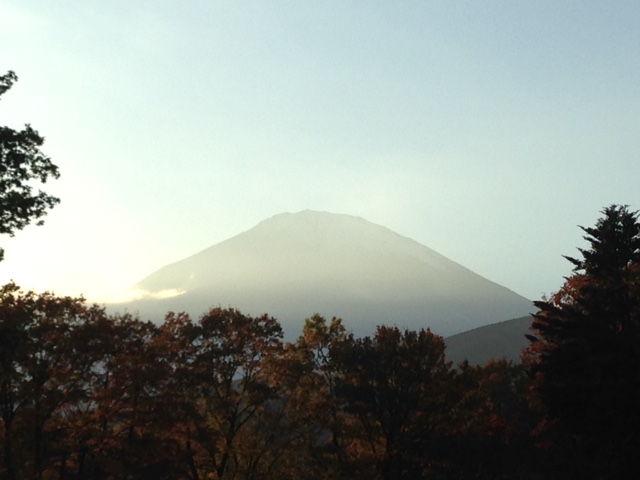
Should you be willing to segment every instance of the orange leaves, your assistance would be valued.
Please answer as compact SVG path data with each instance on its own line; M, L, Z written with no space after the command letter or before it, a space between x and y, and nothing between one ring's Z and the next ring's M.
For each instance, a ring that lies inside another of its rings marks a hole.
M501 443L513 425L509 411L510 369L497 362L486 370L469 368L456 374L445 360L443 339L426 329L416 332L381 326L373 338L354 339L337 318L328 322L318 314L309 319L296 344L283 344L279 322L266 315L251 317L233 309L213 309L194 322L185 313L168 313L161 325L144 322L130 315L108 316L102 308L86 306L83 300L24 293L9 285L0 302L0 343L0 390L3 436L12 465L18 466L24 478L55 478L62 469L69 478L99 477L108 480L123 478L192 479L217 478L395 478L395 474L418 478L424 473L455 464L438 446L472 434Z

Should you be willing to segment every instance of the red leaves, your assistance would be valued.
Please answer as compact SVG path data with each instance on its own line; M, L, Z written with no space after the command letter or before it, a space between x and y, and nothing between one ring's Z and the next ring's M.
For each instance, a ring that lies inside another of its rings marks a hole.
M4 468L9 464L24 473L23 478L56 477L63 470L68 477L99 476L103 478L274 478L339 477L349 471L388 477L405 471L419 477L423 470L451 469L455 462L439 447L475 435L500 443L514 435L508 408L512 386L509 368L496 364L483 369L469 367L456 372L444 358L444 340L428 330L404 332L392 327L380 327L373 338L354 339L337 318L329 322L317 315L309 319L297 344L283 344L279 322L266 315L251 317L233 309L212 309L194 323L188 315L169 313L159 326L128 315L109 316L99 307L85 305L84 300L25 292L12 285L4 287L0 301L0 389L3 416L0 429L5 447Z

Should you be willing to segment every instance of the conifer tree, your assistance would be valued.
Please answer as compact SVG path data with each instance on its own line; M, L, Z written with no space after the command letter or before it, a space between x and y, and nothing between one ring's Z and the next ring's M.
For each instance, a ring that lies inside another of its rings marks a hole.
M531 373L536 377L538 397L543 407L544 415L541 427L550 437L567 471L558 473L565 478L620 478L621 472L638 468L640 445L640 333L640 225L637 212L630 211L627 206L613 205L605 209L594 227L582 228L590 248L579 249L582 258L565 257L574 265L573 274L552 298L534 303L540 310L534 317L530 339L532 343L525 355L531 363Z

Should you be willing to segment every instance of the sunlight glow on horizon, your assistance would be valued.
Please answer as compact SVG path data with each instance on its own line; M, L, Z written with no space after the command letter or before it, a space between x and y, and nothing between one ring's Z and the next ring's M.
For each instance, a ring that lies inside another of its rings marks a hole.
M63 199L39 227L29 227L12 238L0 238L7 257L0 265L0 279L43 289L111 298L158 269L247 230L272 215L309 209L357 215L411 238L495 282L533 300L558 288L572 267L562 259L582 244L578 225L591 225L603 207L617 202L640 210L640 135L640 59L638 55L640 3L623 0L614 4L576 5L544 1L533 4L452 4L436 2L376 2L369 4L261 2L184 5L173 2L115 2L107 4L7 0L0 5L0 73L13 69L20 79L0 102L0 124L18 128L28 122L46 138L43 150L60 168L62 178L44 187Z

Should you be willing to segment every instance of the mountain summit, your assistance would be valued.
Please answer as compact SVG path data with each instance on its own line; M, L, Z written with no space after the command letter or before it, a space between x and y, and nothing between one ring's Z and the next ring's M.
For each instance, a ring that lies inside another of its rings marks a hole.
M294 338L301 333L304 319L315 313L343 318L345 325L357 335L370 335L377 324L385 324L414 329L429 327L436 333L444 336L528 314L533 309L530 301L476 274L419 243L358 217L306 210L298 213L284 213L265 220L253 228L185 259L166 266L145 278L134 287L146 297L118 306L140 313L144 319L171 311L186 311L197 317L213 306L233 307L252 315L267 313L279 319L288 338Z

